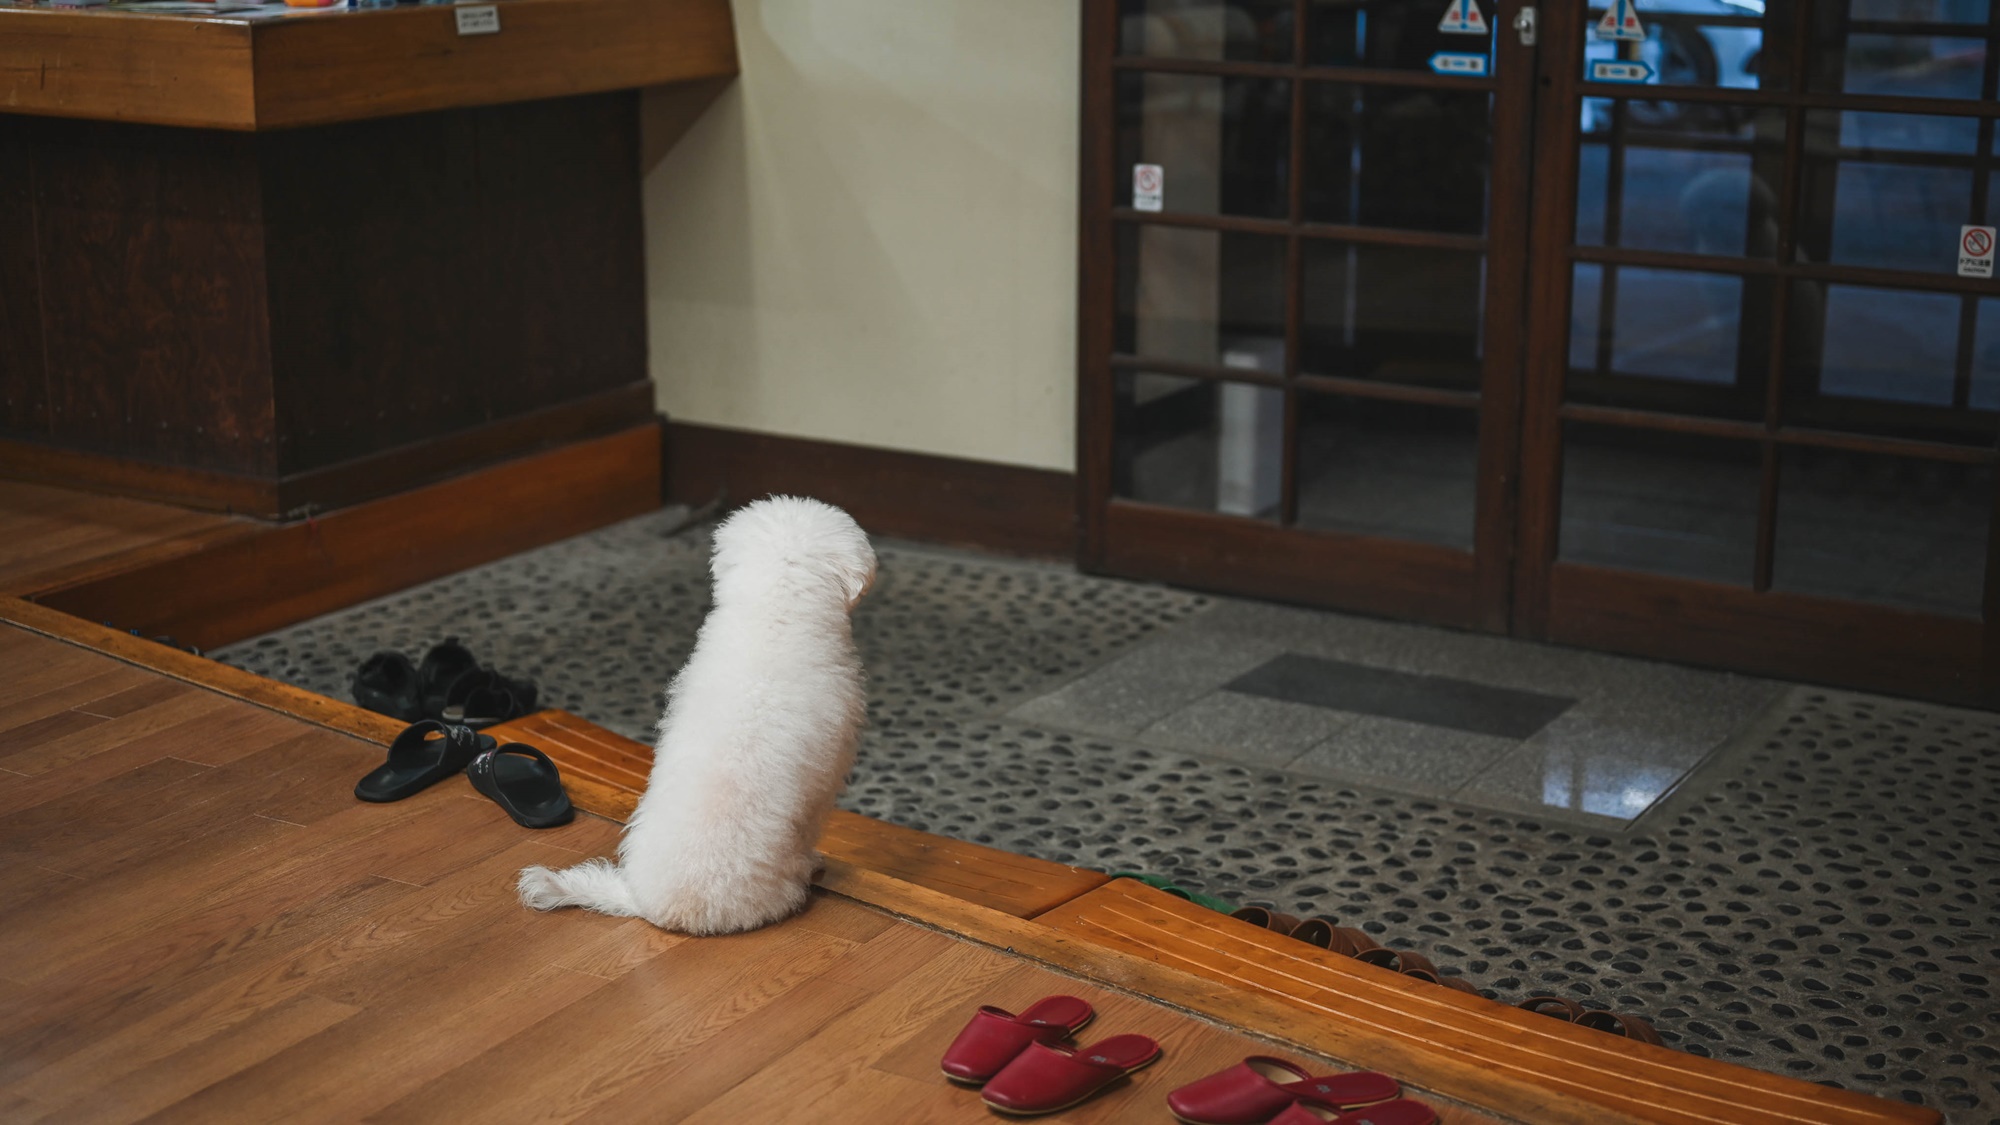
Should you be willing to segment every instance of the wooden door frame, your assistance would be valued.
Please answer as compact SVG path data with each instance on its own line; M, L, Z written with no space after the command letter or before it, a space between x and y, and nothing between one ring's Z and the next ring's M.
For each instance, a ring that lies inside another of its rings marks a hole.
M1804 92L1814 0L1795 0L1790 6L1789 92L1696 89L1693 99L1780 105L1786 114L1785 169L1778 207L1781 214L1764 418L1754 424L1678 416L1653 420L1661 428L1763 441L1762 491L1754 579L1749 587L1681 579L1568 562L1558 558L1562 472L1562 430L1565 419L1616 422L1631 412L1565 403L1577 198L1582 41L1587 5L1548 5L1541 16L1546 46L1539 60L1535 171L1544 188L1535 198L1530 256L1535 268L1521 433L1523 450L1514 632L1526 638L1982 706L2000 705L2000 631L1987 628L2000 604L2000 487L1989 526L1982 622L1770 589L1780 441L1895 454L1916 443L1829 432L1780 431L1786 342L1783 333L1790 277L1868 275L1882 283L1938 287L1938 279L1899 271L1793 266L1805 114L1863 100L1869 109L1935 113L1934 98L1873 96L1866 99ZM1934 452L1940 459L1994 461L1970 448Z
M1485 269L1473 548L1470 552L1438 545L1294 527L1112 498L1116 253L1115 82L1119 19L1116 0L1087 0L1082 6L1078 303L1078 566L1087 572L1112 573L1269 598L1497 632L1510 628L1522 361L1525 345L1532 79L1493 80L1488 212L1482 252ZM1300 234L1286 236L1286 513L1294 512L1302 291ZM1370 71L1305 65L1303 50L1308 0L1295 0L1290 151L1303 151L1305 78L1369 82ZM1536 50L1520 44L1509 23L1527 0L1498 0L1493 9L1495 73L1525 76ZM1467 403L1470 394L1318 378L1304 386L1410 402ZM1302 160L1292 160L1288 224L1298 225ZM1410 244L1429 244L1428 235L1412 234ZM1231 224L1223 219L1203 224L1204 230Z

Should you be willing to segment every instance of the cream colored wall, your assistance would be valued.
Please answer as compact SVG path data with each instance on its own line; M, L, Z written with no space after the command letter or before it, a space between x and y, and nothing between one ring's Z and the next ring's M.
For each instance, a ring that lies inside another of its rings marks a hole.
M1076 209L1079 17L1077 0L735 0L742 75L664 154L650 153L645 192L651 367L661 408L678 421L1064 470L1073 469ZM646 106L654 138L675 108L659 93Z

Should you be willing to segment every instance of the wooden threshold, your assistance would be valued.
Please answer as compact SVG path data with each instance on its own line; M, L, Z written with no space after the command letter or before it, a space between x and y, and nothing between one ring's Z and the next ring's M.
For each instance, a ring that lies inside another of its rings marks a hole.
M1389 1072L1413 1087L1535 1125L1728 1125L1755 1122L1843 1125L1938 1122L1936 1112L1616 1038L1344 959L1140 885L838 814L821 842L829 858L821 889L931 927L1310 1051ZM402 726L401 722L16 599L0 599L0 620L384 746ZM551 712L494 728L496 735L532 739L560 763L580 806L630 798L646 748L565 713ZM1021 906L1017 884L1032 884L1041 872L1068 897L1048 907Z
M39 601L73 616L211 649L654 510L660 503L660 427L649 422L608 436L580 441L301 522L277 526L140 568L81 583L42 596Z
M265 526L250 520L30 482L0 479L0 595L27 596L139 568L263 531Z
M1108 875L916 831L836 808L830 816L817 846L831 860L838 860L1017 917L1031 918L1108 882ZM649 774L653 748L562 711L545 711L490 729L499 741L521 741L538 747L555 761L578 808L622 822L628 819Z

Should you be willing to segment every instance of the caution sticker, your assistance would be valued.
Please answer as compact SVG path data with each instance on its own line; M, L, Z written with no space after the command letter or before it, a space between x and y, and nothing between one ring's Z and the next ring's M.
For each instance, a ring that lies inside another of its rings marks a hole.
M1993 278L1996 227L1990 226L1979 226L1967 225L1961 227L1957 271L1959 276L1982 278Z
M1611 4L1596 27L1596 35L1598 39L1633 41L1645 41L1646 34L1638 18L1636 0L1612 0Z
M1476 0L1452 0L1439 25L1439 31L1446 34L1487 35L1488 26Z
M1157 212L1163 210L1163 193L1164 179L1162 166L1154 164L1135 164L1133 170L1133 206L1135 210Z

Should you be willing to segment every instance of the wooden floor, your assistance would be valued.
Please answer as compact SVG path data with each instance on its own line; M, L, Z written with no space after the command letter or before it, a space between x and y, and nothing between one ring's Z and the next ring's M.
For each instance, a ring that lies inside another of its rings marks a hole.
M252 521L111 496L105 496L0 479L0 594L26 595L190 553L227 539L254 533L262 526Z
M555 831L522 831L457 778L397 805L363 805L351 797L352 781L380 759L380 747L15 628L0 627L0 665L18 671L0 685L0 881L11 907L0 915L0 1119L12 1121L774 1121L859 1122L993 1120L974 1095L943 1080L936 1056L977 1004L1023 1005L1051 991L1085 995L1101 1013L1090 1033L1146 1032L1164 1043L1166 1058L1117 1091L1055 1119L1088 1122L1162 1121L1166 1091L1270 1044L821 891L802 916L749 935L694 940L579 911L537 914L518 906L510 885L523 864L568 862L612 847L617 826L592 816ZM1462 1125L1496 1119L1446 1105L1447 1120Z
M273 569L260 544L307 549L319 563L386 583L376 555L352 553L468 489L545 466L518 464L349 512L345 526L273 528L0 484L0 561L17 591L61 590L46 603L0 595L0 902L0 1121L553 1120L916 1122L996 1119L936 1072L937 1055L978 1003L1019 1005L1058 990L1089 997L1102 1014L1088 1036L1140 1030L1167 1044L1167 1058L1115 1093L1054 1120L1165 1121L1165 1091L1253 1053L1278 1053L1333 1070L1335 1055L1456 1096L1488 1113L1418 1090L1453 1125L1497 1122L1854 1125L1935 1122L1936 1113L1605 1036L1335 956L1125 881L840 814L822 838L826 884L802 916L747 936L686 940L632 921L521 909L510 888L519 867L610 852L617 825L592 815L546 833L520 830L459 778L393 806L362 805L350 791L402 724L101 625L59 604L90 591L152 606L172 573L253 603L204 560L233 558L258 573ZM560 712L543 712L509 731L557 755L580 806L623 816L650 766L650 750ZM653 464L639 433L561 454L573 475L606 457ZM297 566L285 609L293 614L354 591ZM644 501L643 471L614 480L592 520ZM478 537L496 551L528 530L494 526Z

